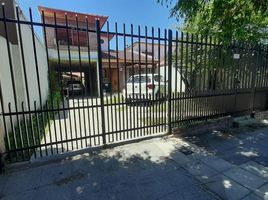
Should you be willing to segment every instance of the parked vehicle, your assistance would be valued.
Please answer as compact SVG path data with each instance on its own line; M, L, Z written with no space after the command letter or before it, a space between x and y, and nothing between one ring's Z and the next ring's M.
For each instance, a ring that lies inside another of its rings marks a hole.
M74 80L70 81L68 81L67 84L68 89L69 93L70 94L74 94L72 95L77 94L81 94L79 95L83 94L84 90L84 86L83 85L80 81Z
M127 81L127 83L126 87L123 91L123 95L126 95L125 98L128 101L141 100L145 99L149 100L156 99L160 97L164 94L165 88L165 83L164 78L162 75L152 74L142 74L138 75L134 75L130 77Z

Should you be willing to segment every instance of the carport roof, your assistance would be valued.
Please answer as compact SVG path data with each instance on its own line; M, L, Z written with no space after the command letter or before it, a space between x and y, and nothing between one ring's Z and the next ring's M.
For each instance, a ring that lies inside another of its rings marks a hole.
M138 52L133 51L133 54L131 50L125 50L127 51L121 50L117 52L113 50L111 51L110 52L110 59L117 59L118 56L118 60L121 62L126 60L126 62L132 62L132 61L136 63L140 62L143 63L146 61L146 54L141 53L140 55ZM152 57L151 55L147 54L147 62L150 63L151 63L153 59L155 63L156 61L157 63L158 59ZM106 51L102 53L105 54L105 55L108 60L109 56L109 53Z

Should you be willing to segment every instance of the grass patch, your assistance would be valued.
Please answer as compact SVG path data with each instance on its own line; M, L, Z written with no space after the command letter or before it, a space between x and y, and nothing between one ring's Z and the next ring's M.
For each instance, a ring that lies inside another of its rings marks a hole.
M58 113L59 112L47 111L49 109L57 108L57 104L62 104L62 99L60 94L61 93L57 92L53 95L53 99L49 97L46 105L42 107L43 113L40 109L35 112L31 114L27 113L20 114L18 123L14 123L17 121L17 117L13 115L12 121L12 125L11 129L6 136L5 140L7 149L9 151L15 150L23 148L28 148L33 146L40 145L42 140L49 131L49 126L51 122ZM31 157L35 150L33 147L32 149L19 151L20 152L10 152L8 156L10 160L27 160ZM32 112L36 109L31 109ZM10 119L12 118L7 117Z
M114 110L119 111L124 111L128 109L129 108L125 105L118 107Z
M118 97L118 95L113 95L115 96L108 96L104 97L104 105L110 104L114 104L121 103L125 101L125 99L121 96Z
M151 117L143 118L139 119L147 126L152 125L157 125L165 123L167 123L167 119L166 116L160 116L162 117L155 118Z

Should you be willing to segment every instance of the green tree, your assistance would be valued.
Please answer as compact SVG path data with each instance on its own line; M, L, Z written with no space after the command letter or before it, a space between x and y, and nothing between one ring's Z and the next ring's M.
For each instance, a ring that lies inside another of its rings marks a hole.
M234 40L252 42L267 42L268 36L268 0L177 0L175 4L173 0L159 0L157 1L167 5L170 9L170 15L177 18L177 20L184 20L184 24L182 30L193 33L215 36L225 43L229 43Z

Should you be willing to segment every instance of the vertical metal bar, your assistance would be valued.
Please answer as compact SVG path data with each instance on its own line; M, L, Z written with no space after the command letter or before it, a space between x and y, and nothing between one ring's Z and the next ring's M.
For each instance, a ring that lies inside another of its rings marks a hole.
M116 98L119 98L120 94L120 78L119 63L118 48L118 30L117 21L115 24L115 31L116 47L116 61L117 73L117 77L118 81L117 79L118 83L117 85L118 87L117 86L118 97Z
M242 70L241 68L240 73L240 78L239 82L240 80L240 85L239 89L242 90L240 89L244 89L244 83L245 69L244 54L245 54L244 47L244 41L241 45L240 57Z
M61 69L62 69L60 53L58 38L57 20L57 19L55 11L54 13L54 19L56 42L57 53L58 63L58 68L59 66L58 73L58 80L60 85L61 95L61 99L64 111L63 110L64 118L64 123L66 141L68 138L67 131L66 116L65 111L65 107L63 91L63 85L62 74ZM67 152L69 148L68 147L68 143L66 144L67 148ZM59 121L60 123L60 120Z
M168 130L167 130L170 135L172 133L171 126L171 102L172 82L171 77L172 79L172 30L168 30L168 114Z
M131 24L131 63L132 79L132 98L137 98L137 95L135 95L134 82L134 74L135 76L134 67L134 51L133 42L134 44L133 37L133 24ZM133 107L130 108L133 108L132 116L130 118L131 120L133 116L133 122L131 122L131 126L133 129L135 125L135 112ZM133 138L133 134L135 138L136 133L135 128L133 132L132 130L131 133L131 138ZM134 132L134 135L133 133Z
M147 130L146 135L147 135L149 131L148 126L148 101L149 103L148 98L148 86L147 88L148 82L148 30L146 25L145 27L145 67L146 81L145 79L146 85L146 97L145 101L146 107L146 117L147 121L146 119L147 124L146 125L147 127L146 132ZM144 101L144 98L143 99Z
M27 103L28 108L29 112L31 110L30 107L29 89L28 87L27 72L25 62L24 52L23 45L22 35L21 28L20 20L19 9L17 5L16 7L17 23L18 27L19 37L20 45L20 49L22 61L23 72L24 74L24 79L26 91ZM30 113L29 116L31 126L31 130L33 133L33 130L32 117ZM24 123L26 121L26 117L25 119ZM28 130L26 126L26 128L27 132ZM27 123L25 124L27 127ZM29 143L28 146L30 145ZM29 151L28 153L30 153Z
M100 124L99 119L99 113L98 100L96 96L95 101L95 105L97 116L96 123L97 129L97 133L101 134L100 133L100 125L101 125L103 124ZM101 139L98 135L98 145L102 144L101 143L101 141L100 143ZM92 111L92 117L94 117L94 113ZM96 121L93 121L93 125L95 122ZM110 100L112 101L112 97ZM96 142L95 139L94 142ZM102 136L103 138L103 133ZM100 116L102 117L102 115ZM102 120L102 118L100 119ZM95 144L96 146L96 143Z
M118 100L116 98L118 97L114 96L113 97L113 101L111 101L112 108L113 106L115 109L115 133L112 134L115 135L115 141L118 141L118 124L117 113L118 115L117 108L117 104L119 103L115 102Z
M243 90L246 90L247 88L247 79L248 75L247 77L248 71L248 64L247 59L249 55L249 53L247 49L247 44L245 43L243 43L243 48L242 46L243 51L243 55L241 57L243 60L243 73L242 82L242 86Z
M238 85L238 81L240 77L239 78L240 66L240 61L241 57L238 61L234 60L233 63L234 61L234 65L231 67L235 68L234 71L235 69L234 82L235 97L234 101L234 112L236 113L238 111L237 108L237 95ZM238 52L240 56L240 44L238 44L240 43L236 44L235 49L235 53L237 53Z
M264 88L264 78L265 70L264 65L265 67L264 58L264 52L265 48L263 44L260 50L261 52L260 51L261 61L261 70L260 74L261 72L260 80L261 78L260 83L260 87L263 88Z
M44 38L45 42L46 58L48 66L48 74L49 84L50 96L50 100L53 108L53 96L52 89L51 76L51 72L49 60L48 55L47 38L46 32L45 21L44 11L42 9L42 14L41 12L42 18L42 23ZM31 131L33 132L34 130L32 122L32 117L30 113L29 112L29 117L31 126ZM29 111L31 110L30 105L30 98L28 101L28 109ZM25 83L27 82L26 69L25 70ZM21 49L22 53L22 58L24 58L23 52L23 48ZM55 120L54 122L54 123L55 133L56 131L55 124ZM22 44L22 39L20 39L21 41L21 46ZM52 147L51 150L53 153ZM33 145L35 145L35 142L34 143ZM21 33L20 36L21 38ZM33 140L35 141L35 139ZM50 142L52 142L51 140ZM19 31L20 33L20 30ZM34 134L33 135L34 137Z
M64 151L64 146L63 143L64 145L63 140L62 131L61 120L59 120L58 119L60 131L60 137L61 149L63 153ZM60 113L59 102L57 99L57 114L59 119L60 119Z
M77 31L76 30L77 35L78 49L79 64L79 68L81 81L82 84L82 78L83 80L82 73L82 69L81 52L80 36L79 27L78 17L76 14L75 19L76 23L76 27ZM78 108L80 131L80 138L84 137L82 135L81 115L80 109L82 108ZM83 117L85 123L85 117L84 100L84 92L82 92L82 95ZM82 139L80 139L81 146L83 149L83 143ZM86 129L85 124L84 122L84 131L86 134ZM79 97L78 100L78 107L80 107L79 102Z
M193 84L192 76L193 78L193 57L194 51L193 53L193 48L194 38L192 33L191 35L191 45L190 50L191 48L190 63L190 71L189 82L190 92L189 90L190 94L190 118L192 117L193 109L193 95L192 91L193 87L192 82Z
M91 60L90 45L89 27L89 23L87 15L85 18L86 22L86 27L87 43L88 57L89 75L87 75L91 78L89 79L90 83L89 83L90 85L90 96L93 96L93 83L91 73L92 73L91 71L92 67ZM109 26L109 22L107 20L107 27ZM110 48L110 45L108 41L108 48ZM109 38L108 36L108 40L109 42ZM92 103L92 98L91 101ZM87 102L88 104L88 101ZM91 142L91 139L90 140Z
M121 103L120 113L122 110L122 121L119 122L123 124L122 127L122 129L120 135L120 139L121 141L125 137L124 132L125 134L125 122L126 124L125 119L125 112L124 112L127 108L125 104L124 103L124 97L122 93L121 96L121 100L120 105ZM107 117L109 117L108 114Z
M188 91L189 87L188 82L188 66L189 68L188 64L189 60L188 62L189 54L189 34L190 33L186 32L186 47L185 64L185 72L184 83L185 87L184 91L185 97L185 111L186 117L187 119L189 114L188 111L188 106L189 108L188 96L189 92Z
M40 81L39 73L39 69L37 57L36 46L35 40L35 36L33 24L33 21L31 8L29 8L30 17L31 27L32 40L33 44L33 49L34 55L35 65L37 80L39 96L40 109L42 109L42 99Z
M179 111L178 107L179 103L178 105L178 70L179 72L178 67L178 42L179 44L178 37L178 31L176 31L175 48L175 98L174 103L175 101L174 108L174 118L175 122L177 121L178 109Z
M52 140L52 136L50 122L50 112L49 111L45 112L47 113L48 125L48 127L50 140L51 156L52 155L54 154L53 149ZM46 105L45 109L48 110L49 108L48 101L46 101Z
M248 67L247 82L247 88L250 89L251 89L251 78L252 68L251 70L252 65L251 61L253 56L254 56L254 51L252 51L251 46L249 43L247 46L247 50L249 54L249 56L247 58Z
M41 143L41 136L40 132L41 132L40 130L39 121L37 113L37 108L36 101L34 101L34 115L36 122L37 126L36 127L37 130L36 131L38 139L38 142L40 154L41 158L43 156L42 153L42 149L40 145Z
M161 97L162 95L162 89L160 85L160 80L161 82L160 75L161 59L161 54L160 49L161 51L160 44L161 46L160 42L161 32L159 27L158 29L158 40L157 38L158 42L157 40L158 50L158 69L159 81L158 85L160 90L159 96L158 109L158 114L159 112L158 119L159 123L161 123L161 113L160 115L161 111L161 107L162 101L161 103L162 99ZM158 129L159 133L161 130L161 126L159 126Z
M154 65L154 29L152 26L152 42L151 46L152 50L152 61L151 66L152 66L151 70L152 78L153 90L152 88L153 94L152 92L153 98L152 96L153 101L152 106L150 108L152 107L152 113L149 113L153 115L149 117L152 118L154 120L153 123L154 126L152 127L153 131L154 134L156 132L155 128L157 124L157 120L156 119L154 113L155 113L154 109L155 105L155 97L156 95L155 90L156 86L155 88L155 83L154 81L155 77L154 72L155 74ZM156 122L154 122L155 120Z
M92 96L93 89L92 85L93 85L91 73L91 67L90 52L90 48L89 31L88 18L86 15L85 19L86 27L87 46L88 60L88 75L90 87L89 90L90 90L90 94L86 93L88 94L88 96ZM91 126L90 113L89 102L89 98L87 97L87 115L88 121L87 119L88 127L88 136L89 144L90 148L92 146L91 137ZM109 45L109 36L108 38L108 47ZM92 97L91 100L92 102ZM88 88L87 89L88 91ZM87 147L87 144L86 145Z
M52 77L51 79L52 72L49 60L48 46L47 41L47 35L45 23L45 17L44 10L41 11L42 19L42 23L44 38L46 54L46 58L48 66L48 72L49 86L50 98L50 102L52 109L54 108L54 104L53 99L54 101L53 95L54 95L52 91ZM57 135L56 126L55 120L54 120L53 121L55 137ZM31 125L32 132L34 131L31 119L31 114L29 114L30 121ZM51 153L53 156L53 149L51 144ZM52 137L50 137L50 143L52 143ZM54 119L54 111L53 113L52 111L53 119ZM30 110L30 107L27 108ZM50 125L49 128L50 130ZM34 144L35 146L35 141ZM48 106L47 107L48 109Z
M259 67L260 65L260 70L259 75L260 73L259 78L259 88L262 88L263 83L262 85L263 75L263 56L262 58L263 50L263 45L260 44L259 53L260 51L259 55L260 59L259 57L260 62Z
M27 121L25 115L24 102L21 102L22 113L23 117L24 128L26 139L27 144L26 149L27 147L28 158L32 157L31 156L30 151L29 147L30 148L29 134L28 132Z
M40 76L39 71L39 67L38 63L36 47L35 36L33 22L32 11L30 7L29 10L31 26L31 31L33 47L34 57L36 73L37 83L38 84L39 104L41 112L41 120L42 126L41 124L44 134L45 132L45 127L43 113L43 108L41 89ZM45 145L45 151L47 156L47 148ZM41 155L42 157L42 153L41 151ZM40 140L39 142L41 142Z
M166 102L168 97L167 94L167 84L166 86L167 80L167 49L168 51L167 46L167 40L168 42L167 33L167 29L164 29L164 95L163 95L165 99L164 105L163 103L162 106L162 124L164 124L162 128L164 129L162 131L168 127L166 127L167 121L166 117L167 113L166 112L167 108L167 104Z
M11 112L11 104L9 101L8 106L10 121L11 129L11 133L13 137L14 143L13 141L14 145L14 148L11 150L15 150L15 158L17 162L19 158L18 157L18 153L17 148L18 150L17 140L15 130L13 123L13 118Z
M147 88L148 82L147 78L148 76L148 70L147 72L148 68L148 41L147 30L147 26L145 26L145 66L146 70L145 68L146 78L146 101L148 98L148 86Z
M71 67L72 65L71 56L69 36L70 36L69 32L68 19L67 13L65 13L65 28L68 40L67 38L68 59L69 71L70 71L71 79L71 83L73 80L73 76ZM70 129L71 137L71 145L73 151L74 149L72 129L71 117L69 117ZM74 121L74 125L76 138L77 138L77 130L76 121ZM69 114L71 114L71 111L70 102L68 99ZM72 106L74 109L75 102L73 97L72 102ZM75 109L73 110L74 116L74 120L76 120L76 118ZM72 85L72 98L73 96L73 83ZM77 139L76 141L76 146L78 146ZM89 53L89 57L90 59L90 55Z
M233 56L236 48L236 43L234 42L231 47L231 61L230 65L231 69L231 84L230 82L231 87L230 89L234 90L235 88L234 80L235 74L234 60Z
M127 46L126 41L126 31L125 24L123 24L123 33L124 49L124 66L125 82L125 102L124 106L125 105L127 109L126 110L126 125L124 125L126 128L126 134L123 135L123 139L126 139L126 137L128 138L129 131L128 130L128 115L127 108L128 110L127 104L128 102L126 101L127 97L127 79L128 81L127 72L126 56L126 50Z
M184 52L183 51L184 43L183 45L184 35L182 31L181 33L181 50L180 51L181 53L180 58L181 56L180 65L180 93L182 93L182 82L183 84L182 80L183 72L182 73L183 65L183 58Z
M201 47L200 48L200 55L199 53L200 57L200 61L199 72L199 85L200 83L199 88L200 88L199 93L202 91L204 91L204 84L202 88L202 80L203 74L202 76L203 71L202 73L203 59L203 43L204 37L205 36L201 35L201 39L200 43ZM201 113L202 115L202 111L201 109ZM202 101L202 98L201 99Z
M138 27L138 61L139 69L138 67L139 75L139 96L140 100L142 98L141 93L141 39L140 37L141 33L141 29L139 25ZM142 124L141 120L139 120L140 134L138 135L142 136ZM139 109L140 115L140 119L142 119L142 110L140 105Z
M176 70L175 79L175 93L177 96L178 90L178 85L177 87L178 83L178 72L177 74L178 70L178 42L179 44L178 37L178 31L176 31L175 47L175 70L176 68L175 72Z
M102 69L103 71L102 64L102 59L101 42L100 24L100 22L98 18L96 21L96 25L97 43L98 57L99 77L99 85L100 95L101 109L101 113L102 129L102 133L103 145L106 145L106 136L105 131L106 133L105 126L104 104L103 87L103 76Z
M251 102L250 107L251 115L253 118L254 114L254 106L255 100L256 84L256 65L251 65L252 71L251 89ZM256 52L255 51L254 56L253 58L255 59L258 58L256 55L256 58L255 57L255 55L258 53ZM256 62L258 66L258 59ZM254 52L254 51L255 50L251 51Z
M125 79L125 98L127 98L127 78L128 80L127 74L127 70L126 55L126 50L127 46L126 41L126 31L125 24L123 24L123 32L124 48L124 63Z
M120 91L121 89L120 84L121 84L120 80L120 76L119 61L119 57L118 52L119 52L118 48L119 44L118 39L118 27L116 22L115 24L115 28L116 50L116 66L118 83L117 92L118 93L117 97L117 101L113 102L115 103L115 107L116 109L115 114L117 114L117 108L116 108L118 104L119 110L118 108L119 112L118 111L119 118L119 122L116 117L116 126L118 122L118 130L116 127L116 131L120 131L116 133L116 139L118 142L118 134L119 134L121 138L121 130L122 130L121 126L121 122L120 105Z
M4 31L6 39L6 43L8 54L9 65L11 74L12 89L13 93L15 108L16 114L18 111L18 103L17 99L16 86L13 68L14 68L12 60L12 56L11 49L9 42L9 38L8 31L6 15L5 10L5 5L3 2L2 7L3 16L4 24ZM21 131L21 127L19 117L17 113L16 116L16 120L18 124L20 138L21 145L23 145L22 142ZM23 152L21 153L23 154ZM25 155L21 155L23 156ZM17 154L16 155L17 157Z
M210 44L209 53L207 49L208 43L208 37L206 34L205 39L205 48L204 52L205 50L204 57L204 70L203 74L204 72L203 81L203 91L206 91L207 87L206 73L209 72L207 73L211 73L211 68L210 63L211 55L210 57L211 53L211 36L210 39ZM208 59L207 57L207 53L209 57ZM208 66L207 63L207 59L208 61Z
M266 44L265 53L265 84L264 82L265 86L266 88L268 85L268 76L267 78L268 74L268 47Z
M4 128L6 136L6 138L5 136L7 142L5 143L7 144L6 148L6 152L9 152L10 148L11 150L10 137L9 132L7 128L6 119L5 115L3 114L5 114L4 105L3 93L2 88L1 79L0 82L0 102L2 114L1 112L0 115L2 115L3 118Z

